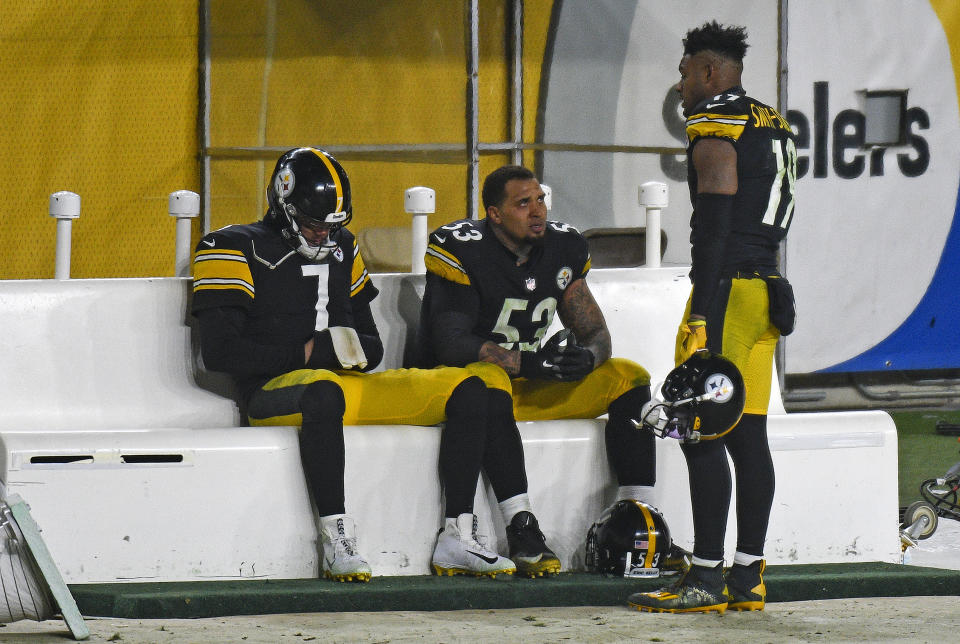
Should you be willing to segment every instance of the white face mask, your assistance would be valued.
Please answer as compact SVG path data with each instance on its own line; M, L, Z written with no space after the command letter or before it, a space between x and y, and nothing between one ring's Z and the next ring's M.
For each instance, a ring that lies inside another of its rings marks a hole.
M328 236L325 241L318 245L314 245L308 242L302 233L299 226L294 218L291 218L289 227L284 232L288 238L294 240L297 244L296 250L300 255L313 262L322 261L338 244Z
M313 262L322 261L331 251L338 246L328 238L327 241L318 246L310 245L302 235L298 233L295 237L299 240L299 244L296 250L300 255Z

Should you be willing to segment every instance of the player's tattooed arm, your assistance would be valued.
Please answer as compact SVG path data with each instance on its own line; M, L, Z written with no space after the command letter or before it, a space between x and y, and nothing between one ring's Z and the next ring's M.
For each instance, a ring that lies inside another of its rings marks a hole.
M603 315L585 280L581 278L571 283L565 291L558 307L558 313L562 324L573 331L578 344L590 350L595 357L594 366L598 366L611 357L612 353L611 337Z
M479 352L479 360L483 362L489 362L497 365L504 369L508 375L513 376L519 375L521 364L521 353L518 351L506 349L491 341L486 341L481 346Z

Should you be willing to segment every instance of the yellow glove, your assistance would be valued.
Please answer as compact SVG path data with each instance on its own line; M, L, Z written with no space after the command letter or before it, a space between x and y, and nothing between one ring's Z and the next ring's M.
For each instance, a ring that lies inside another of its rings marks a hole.
M706 321L699 319L692 319L680 325L677 335L675 353L675 366L678 366L684 362L698 350L706 347L707 340L706 325Z

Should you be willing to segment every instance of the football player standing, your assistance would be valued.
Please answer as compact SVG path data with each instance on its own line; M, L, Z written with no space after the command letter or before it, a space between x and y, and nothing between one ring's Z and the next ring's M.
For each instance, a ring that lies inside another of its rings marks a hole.
M765 604L764 545L774 491L774 472L766 431L774 352L779 336L793 331L794 309L792 289L778 271L778 248L792 222L797 165L796 137L785 119L773 108L747 96L740 82L747 47L745 27L719 25L715 20L686 32L677 87L686 119L688 182L694 209L691 219L692 290L677 337L676 362L677 366L703 347L732 361L743 375L746 391L744 412L738 424L721 439L682 444L689 471L695 538L692 567L676 585L656 592L632 594L628 602L639 610L662 612L701 612L733 610L762 610ZM735 465L736 487L737 545L732 567L723 572L724 540L732 487L727 453Z
M354 235L345 227L352 219L351 189L346 172L331 155L317 148L296 148L280 156L267 189L269 208L261 222L225 227L206 235L195 247L193 313L198 318L202 358L207 368L232 374L238 386L241 409L252 425L298 425L304 472L320 518L323 575L341 581L369 581L372 569L358 550L355 524L345 512L344 478L345 460L343 425L394 424L433 425L446 421L440 444L440 477L445 491L447 516L454 516L453 537L442 539L444 571L493 576L515 572L514 563L477 543L472 508L480 464L473 462L486 437L488 396L484 381L461 368L370 372L383 358L383 345L369 305L378 292L367 272Z
M523 449L516 421L596 417L609 412L605 433L607 452L620 485L617 498L650 501L655 478L655 450L653 434L635 431L630 421L650 398L649 375L641 366L624 359L611 358L611 338L603 316L585 280L591 264L586 240L574 227L547 219L544 192L531 170L517 166L503 166L486 177L481 195L487 218L477 221L463 219L443 226L431 233L425 259L427 278L418 336L419 366L496 366L498 378L484 377L490 390L489 430L482 461L507 526L509 554L521 575L536 576L560 572L560 561L547 546L528 498ZM543 344L542 340L556 313L565 328Z

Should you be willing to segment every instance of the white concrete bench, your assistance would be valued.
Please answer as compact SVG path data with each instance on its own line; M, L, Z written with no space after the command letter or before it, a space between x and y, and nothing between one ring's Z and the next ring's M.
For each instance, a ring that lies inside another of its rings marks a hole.
M295 427L242 428L227 378L197 369L187 313L191 282L186 278L0 281L0 334L3 344L0 378L0 484L28 502L67 583L149 579L159 581L253 577L311 577L317 572L315 519L303 481ZM770 564L898 560L896 431L888 415L881 412L784 414L777 389L769 425L778 481L767 550ZM346 427L348 511L359 521L361 546L377 575L426 574L442 512L436 464L440 433L435 427ZM532 502L545 533L568 569L582 568L585 532L616 492L603 447L602 420L521 423ZM589 279L613 333L615 354L643 363L657 383L671 368L675 327L689 288L684 268L593 270ZM374 307L386 348L383 368L399 367L417 320L423 277L404 274L374 275L381 294ZM685 464L677 444L658 440L658 502L679 544L691 546L692 534ZM505 552L504 529L491 491L484 481L477 494L476 511L494 546ZM869 484L871 503L853 502L863 484Z

